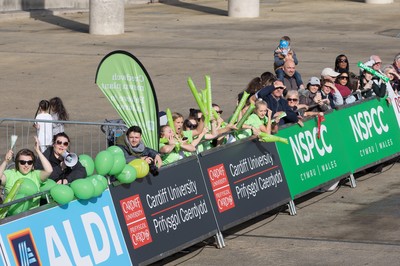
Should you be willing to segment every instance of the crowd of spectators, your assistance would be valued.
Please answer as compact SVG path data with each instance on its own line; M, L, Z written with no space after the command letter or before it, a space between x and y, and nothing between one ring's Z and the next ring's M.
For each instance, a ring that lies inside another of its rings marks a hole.
M257 136L262 132L269 134L276 134L281 126L288 124L297 124L303 127L303 120L309 117L322 116L331 110L371 97L385 98L389 102L387 86L389 82L395 93L398 93L400 76L400 53L395 56L392 63L382 67L382 61L379 56L373 55L363 64L390 79L387 83L377 76L361 68L357 70L350 71L348 57L344 54L338 55L332 67L327 66L314 76L310 77L307 83L303 83L301 75L296 69L296 65L300 63L295 52L290 45L290 39L287 35L280 39L278 47L274 51L274 63L273 67L275 74L271 72L264 72L258 77L251 78L244 90L238 93L237 105L245 94L250 95L240 112L238 122L253 104L254 111L247 118L241 127L237 129L236 124L227 123L220 118L212 119L210 123L205 124L203 114L197 109L191 109L190 114L186 119L181 115L182 125L174 120L176 134L167 126L163 126L161 132L164 142L160 144L160 154L164 164L179 160L196 152L201 152L221 144L234 141L252 136ZM218 111L222 112L220 107L214 103ZM187 145L192 145L187 149Z
M221 116L223 110L217 103L212 104L213 111L210 115L202 113L199 109L191 108L187 117L177 112L172 113L172 122L160 116L160 143L158 151L145 146L142 140L142 129L138 126L132 126L114 144L120 146L124 153L127 163L136 158L144 159L150 166L152 175L157 175L160 167L177 161L185 157L228 143L252 136L256 137L262 134L277 134L280 127L286 124L296 124L303 127L303 122L307 117L322 116L331 110L371 97L385 98L390 105L387 88L389 83L394 92L398 94L400 79L400 53L394 56L393 63L383 66L379 56L373 55L364 63L373 73L362 68L356 71L349 70L349 58L343 54L337 55L332 69L328 66L312 77L304 84L301 76L295 66L300 63L295 52L290 45L290 37L283 36L274 52L274 74L268 71L250 80L244 90L238 92L237 107L239 115L236 120L232 119L225 121ZM40 160L35 161L34 152L25 149L16 155L16 172L6 170L6 165L13 157L12 150L8 151L0 170L1 184L7 188L16 180L13 174L17 173L19 177L29 174L35 182L42 182L49 178L60 184L67 184L78 178L83 178L87 176L85 169L78 160L74 165L66 165L65 160L69 153L70 140L62 123L52 123L51 128L47 122L34 123L37 133L35 151ZM48 101L44 100L40 101L35 117L36 119L65 121L69 119L68 114L60 98L54 97ZM245 104L241 106L242 98L247 96ZM388 81L382 80L381 76L386 76Z

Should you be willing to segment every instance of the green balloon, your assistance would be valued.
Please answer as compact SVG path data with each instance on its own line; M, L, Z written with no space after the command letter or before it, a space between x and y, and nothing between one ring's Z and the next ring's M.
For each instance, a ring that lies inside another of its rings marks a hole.
M62 185L58 184L50 189L50 194L54 200L56 202L61 205L67 204L68 203L74 199L74 193L72 189L72 188L67 185Z
M109 173L111 175L117 176L124 168L126 164L126 160L124 155L120 155L118 154L113 156L114 158L113 166Z
M9 216L13 215L29 210L30 206L31 208L32 199L11 205L8 211L7 215ZM26 197L26 195L20 193L15 196L14 200L20 199Z
M27 178L23 178L23 181L18 191L19 194L24 194L28 196L30 196L34 194L39 192L39 189L37 185L31 180Z
M137 177L137 173L136 169L132 166L128 164L126 164L124 168L120 174L116 177L118 181L124 184L132 183L136 178Z
M79 154L79 162L84 166L86 170L87 176L89 176L93 174L95 168L95 164L91 156L85 154L81 154L80 156Z
M102 185L103 183L104 189L106 189L108 188L108 179L105 177L101 175L92 175L95 176L97 180L101 181Z
M92 198L94 194L94 187L92 183L89 179L83 178L82 179L78 179L73 181L70 185L75 195L78 199L81 199L86 200Z
M129 165L133 166L136 170L137 174L137 178L142 178L146 176L149 172L149 166L147 162L145 160L141 159L135 159L130 162L129 161Z
M97 197L101 195L105 189L103 182L99 179L98 180L97 176L101 177L103 176L98 175L94 175L86 178L93 184L94 190L93 197Z
M95 166L97 173L101 175L105 175L108 174L111 169L112 169L114 161L114 158L111 152L106 150L103 150L96 155L95 162Z
M123 151L120 147L116 146L111 146L106 149L106 150L110 152L115 156L116 155L123 155L124 157L124 153Z
M41 192L50 190L51 188L57 185L57 184L54 180L50 179L48 179L43 183L42 183L39 189L40 191ZM45 194L41 196L43 197L41 198L46 198L46 194Z

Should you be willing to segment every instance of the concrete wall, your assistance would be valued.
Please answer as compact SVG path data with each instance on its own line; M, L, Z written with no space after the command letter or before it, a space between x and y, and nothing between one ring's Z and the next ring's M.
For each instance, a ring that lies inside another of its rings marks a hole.
M0 0L0 12L22 11L26 11L38 9L58 9L62 8L69 9L89 9L89 0ZM125 0L125 5L136 4L142 4L152 2L158 2L158 0Z

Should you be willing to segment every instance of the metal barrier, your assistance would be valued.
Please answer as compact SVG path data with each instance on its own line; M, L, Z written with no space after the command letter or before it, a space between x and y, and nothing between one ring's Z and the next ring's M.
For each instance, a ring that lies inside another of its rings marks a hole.
M79 155L82 154L86 154L90 156L94 159L99 152L107 148L112 141L110 137L114 138L114 140L128 128L123 123L101 122L62 121L50 120L28 119L10 118L0 118L0 161L4 159L4 154L10 149L11 143L11 135L17 135L18 137L17 141L13 149L16 152L23 148L28 148L33 150L34 142L33 136L37 135L37 130L32 125L37 122L56 123L63 123L65 127L65 133L70 137L71 143L69 150ZM10 162L7 166L7 170L15 167L14 162ZM0 204L4 195L4 191L0 190ZM29 198L23 198L12 203L21 202ZM6 206L0 205L1 208Z
M110 141L108 137L113 137L114 139L124 132L123 128L127 129L126 125L120 123L104 122L93 122L71 121L46 120L30 119L7 118L0 118L0 153L2 157L10 148L12 135L17 135L18 139L13 149L17 151L23 148L33 149L34 144L34 140L33 136L37 135L36 129L32 125L37 122L56 123L62 123L65 127L65 132L70 138L71 142L69 150L77 154L86 154L94 158L97 154L99 152L107 148Z

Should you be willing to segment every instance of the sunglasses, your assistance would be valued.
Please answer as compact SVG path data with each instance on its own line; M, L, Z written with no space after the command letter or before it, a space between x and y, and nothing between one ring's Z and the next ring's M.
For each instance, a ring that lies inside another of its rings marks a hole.
M343 62L348 63L348 60L346 59L339 59L338 62Z
M296 98L288 98L287 101L291 101L296 102L299 100Z
M222 114L223 112L224 111L220 110L215 112L219 113L217 114Z
M277 87L274 89L280 89L284 90L286 88L282 87Z
M69 144L69 142L64 142L57 140L56 143L58 145L68 146Z
M193 129L197 128L197 124L190 124L186 126L188 127L186 128Z
M29 161L24 160L20 160L19 163L21 165L27 165L25 164L32 165L33 164L33 160L27 160Z
M345 79L349 79L349 77L345 76L339 76L338 79L342 79L340 80Z

